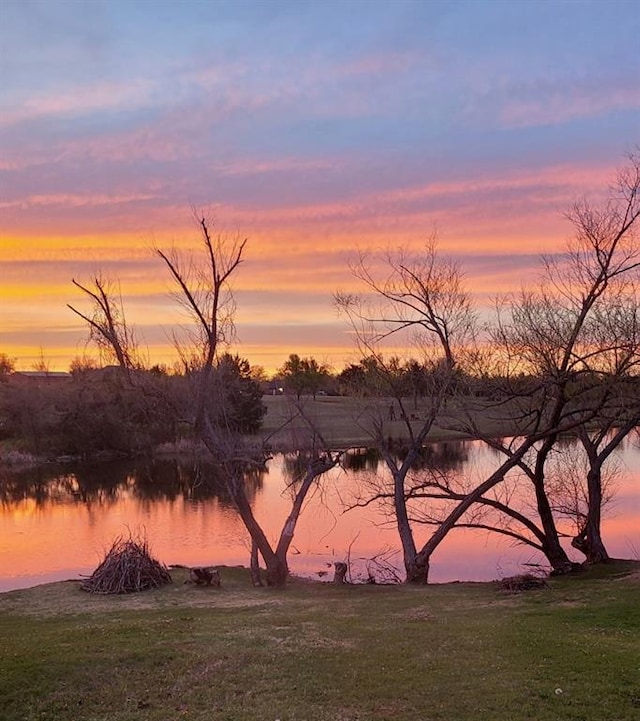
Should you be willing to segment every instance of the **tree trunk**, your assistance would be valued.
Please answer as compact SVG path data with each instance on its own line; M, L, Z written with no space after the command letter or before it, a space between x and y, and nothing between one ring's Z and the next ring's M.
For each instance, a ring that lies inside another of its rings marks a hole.
M429 569L429 558L422 553L418 553L414 557L409 566L405 563L406 573L406 582L409 583L419 585L424 585L428 583Z
M310 489L316 478L334 465L333 463L320 464L314 465L313 463L308 466L305 476L296 494L293 502L291 511L283 527L276 549L276 554L286 561L288 550L292 541L299 516L302 510L303 504Z
M346 584L346 576L348 569L347 563L342 562L336 562L334 565L335 570L333 582L335 584Z
M561 544L556 526L554 517L545 486L545 472L546 462L557 440L557 434L554 434L544 440L543 444L537 455L532 479L535 492L537 510L539 515L544 537L541 543L542 549L552 569L552 574L561 575L571 572L574 566Z
M274 552L261 527L255 518L249 502L244 491L241 478L233 478L229 486L238 512L252 540L252 544L256 545L265 563L267 586L281 586L285 585L289 572L286 562L286 555L283 557Z
M602 487L602 463L599 458L594 464L593 460L587 476L588 508L586 521L582 531L572 541L572 546L585 555L588 564L606 563L611 559L602 540L601 531Z
M538 512L544 533L544 537L541 542L542 550L552 569L552 574L557 575L562 575L571 572L574 568L574 564L572 563L560 542L552 511L544 486L544 481L536 479L534 483Z
M305 499L314 481L323 473L329 470L336 465L339 459L339 454L311 462L308 467L304 478L295 496L291 511L285 523L275 550L270 545L260 525L256 520L245 492L243 483L241 478L236 478L231 481L231 490L237 510L247 529L252 539L252 545L256 546L263 558L266 568L266 581L269 586L285 586L289 573L287 558L288 551L293 538L297 522Z
M252 539L250 562L250 570L252 583L254 587L261 587L263 586L259 564L258 549L256 542Z
M405 480L406 472L403 465L400 469L389 467L392 471L394 484L394 509L398 531L403 551L403 557L407 583L427 583L426 575L421 575L416 565L417 551L409 519L405 495ZM388 466L392 465L388 461Z
M285 586L289 575L289 571L287 563L274 554L273 559L266 563L266 577L267 585L273 587L281 587Z

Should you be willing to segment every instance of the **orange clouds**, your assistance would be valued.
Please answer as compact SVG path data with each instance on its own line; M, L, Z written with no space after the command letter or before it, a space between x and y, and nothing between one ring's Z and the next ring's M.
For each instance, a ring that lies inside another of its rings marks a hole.
M600 189L612 170L589 162L583 166L562 164L500 175L485 173L455 180L411 184L391 190L355 191L343 199L310 203L282 203L264 207L222 203L210 209L225 225L214 225L214 232L238 231L249 238L245 260L233 282L238 294L238 334L245 345L239 351L273 370L290 352L315 353L337 364L351 354L350 340L331 303L333 291L358 289L347 264L358 248L381 249L402 244L417 249L437 226L441 248L459 258L471 288L481 302L501 290L515 289L533 273L539 252L557 252L571 229L559 214L581 190ZM118 281L131 322L144 328L151 354L167 359L173 354L169 340L172 325L185 322L168 293L172 288L163 266L152 252L153 247L187 249L198 248L198 230L187 209L154 204L153 193L115 191L109 194L87 192L36 195L4 203L5 211L16 214L11 232L2 238L0 265L3 269L3 319L0 335L3 351L17 357L22 368L39 357L42 345L46 354L70 360L86 332L78 320L69 316L66 303L82 303L70 282L72 277L82 282L99 273ZM43 224L29 232L29 217L40 208L60 213L50 232ZM285 158L280 163L240 165L230 172L265 172L298 165ZM54 327L72 329L74 341L55 340ZM94 233L87 233L87 224L96 219ZM18 217L26 218L25 227L17 222ZM31 332L33 344L24 343ZM55 363L62 370L69 362ZM141 209L151 201L148 213Z

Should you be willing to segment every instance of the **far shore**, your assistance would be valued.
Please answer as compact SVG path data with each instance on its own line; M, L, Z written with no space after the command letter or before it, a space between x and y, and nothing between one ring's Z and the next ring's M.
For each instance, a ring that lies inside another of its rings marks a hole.
M354 448L369 448L375 445L371 425L371 417L376 414L384 419L386 435L393 441L402 441L408 438L406 422L401 418L397 402L389 398L367 399L339 396L304 396L299 404L305 416L319 432L327 445L334 450ZM447 403L437 418L427 437L427 442L440 442L456 440L475 440L481 435L485 437L508 437L517 435L522 431L515 422L507 417L503 407L498 407L480 399L455 398ZM275 447L296 447L296 441L302 441L309 436L309 424L300 416L290 423L286 422L294 416L297 403L287 396L265 396L263 400L267 410L259 437L268 441L273 438ZM413 429L417 431L426 420L429 409L428 401L419 398L416 406L411 399L404 399L408 419ZM477 434L463 427L470 418L479 431Z
M309 445L313 427L327 448L335 451L373 447L375 443L372 428L372 414L384 419L385 434L390 441L399 445L408 438L407 425L401 417L397 402L390 398L368 399L340 396L304 396L299 401L286 395L274 396L265 395L262 399L267 409L261 430L250 438L258 447L264 445L273 452L289 452L303 449ZM427 437L427 442L433 443L463 440L474 440L480 437L504 438L518 435L523 431L508 416L503 407L478 399L455 398L448 403L436 420ZM46 463L72 463L79 459L72 457L45 459L21 450L19 443L9 440L0 443L0 466L17 468L40 465ZM207 454L203 447L199 452L197 443L184 439L179 441L162 445L154 450L154 456ZM406 400L406 414L413 429L418 430L428 416L428 402L419 398L416 406L411 400ZM111 460L112 456L92 458L92 461ZM469 420L473 420L474 433L469 424Z

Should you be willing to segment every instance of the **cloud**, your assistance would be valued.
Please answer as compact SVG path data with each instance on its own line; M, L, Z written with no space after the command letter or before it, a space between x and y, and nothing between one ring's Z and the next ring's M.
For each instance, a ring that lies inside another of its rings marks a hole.
M65 92L38 95L28 98L19 105L10 109L4 109L0 116L0 127L15 125L42 118L50 119L58 117L76 117L84 115L125 110L130 113L134 109L144 108L154 105L151 101L153 93L158 91L159 87L143 78L125 83L112 82L92 84L81 87L76 87Z
M562 74L528 78L503 78L499 81L480 82L478 87L473 89L461 109L461 116L467 124L476 125L480 123L487 127L497 126L506 130L533 128L540 126L571 125L577 122L625 113L640 116L640 90L636 79L640 70L640 62L635 73L620 74L615 70L608 74L602 71L597 74L570 76Z
M442 248L462 260L478 298L530 276L538 251L554 251L571 230L560 215L583 192L598 200L622 153L637 139L637 23L625 4L586 4L578 14L570 3L550 9L545 4L419 3L373 3L365 14L357 3L191 4L187 13L171 3L152 13L145 3L94 3L80 14L63 3L10 3L1 32L9 51L3 59L3 97L0 101L0 175L2 224L3 328L17 318L39 330L39 305L53 327L69 296L69 277L88 278L96 267L119 276L136 317L156 320L167 312L162 275L150 254L150 246L192 248L199 242L190 207L211 211L221 225L249 236L247 260L237 280L241 324L264 323L264 344L269 333L310 339L302 320L331 326L330 294L333 287L354 287L346 262L356 248L417 247L437 227Z
M61 206L68 210L88 206L110 206L124 204L136 203L143 201L153 200L155 196L151 194L137 193L138 194L122 195L114 194L110 195L74 194L33 195L19 200L7 201L0 201L0 209L20 208L24 210L31 209L36 206Z
M615 86L608 85L607 81L594 83L592 79L590 83L571 85L522 88L506 100L499 111L500 122L507 128L514 128L541 125L565 124L578 119L591 118L613 113L629 111L637 114L640 120L640 88L639 84Z

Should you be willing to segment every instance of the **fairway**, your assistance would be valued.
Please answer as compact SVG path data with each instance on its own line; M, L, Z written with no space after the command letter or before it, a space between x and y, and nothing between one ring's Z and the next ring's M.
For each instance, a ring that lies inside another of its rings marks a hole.
M394 400L389 398L360 398L344 396L303 396L299 402L293 396L263 396L267 410L259 436L279 450L303 447L304 441L310 434L310 422L332 449L347 449L351 447L373 447L374 430L372 422L385 417ZM471 418L485 434L497 436L517 435L518 429L514 423L507 421L505 406L495 408L477 398L469 399L459 397L449 403L440 413L428 436L428 441L434 442L469 437L457 428L463 419ZM419 429L424 422L431 407L429 399L419 398L416 408L411 399L405 399L407 414L414 431ZM407 425L396 409L394 421L385 420L385 432L394 440L407 438Z

